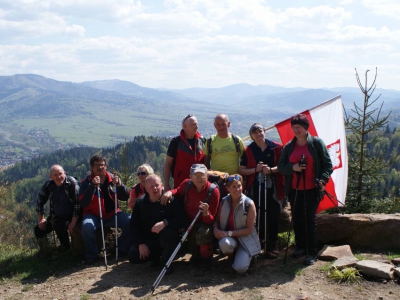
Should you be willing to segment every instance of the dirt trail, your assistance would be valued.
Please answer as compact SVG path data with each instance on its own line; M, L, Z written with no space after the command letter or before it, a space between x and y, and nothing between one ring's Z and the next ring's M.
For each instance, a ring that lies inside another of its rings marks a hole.
M149 263L138 265L132 265L126 260L120 260L117 267L111 259L107 272L102 260L90 268L78 263L67 272L63 273L56 277L50 277L41 282L34 279L22 284L10 282L3 284L0 288L0 299L133 299L137 298L150 299L190 299L194 300L207 299L350 299L400 299L400 284L394 281L382 282L364 280L359 284L338 284L327 279L326 272L319 270L328 263L318 260L315 265L306 267L302 265L302 261L289 258L285 267L282 258L274 261L261 259L246 275L240 276L233 272L227 259L214 256L213 269L207 272L200 271L198 267L191 265L188 260L190 256L186 255L174 262L175 270L173 274L164 277L153 296L147 294L159 274L160 269L151 269Z

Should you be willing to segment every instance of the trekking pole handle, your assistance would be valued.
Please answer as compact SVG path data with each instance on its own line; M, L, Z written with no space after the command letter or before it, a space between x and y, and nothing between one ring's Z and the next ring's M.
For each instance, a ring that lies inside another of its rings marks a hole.
M263 164L263 162L262 161L258 162L258 164L256 166L256 170L255 168L256 173L262 172L262 171L263 166L265 166ZM257 171L258 165L262 164L263 165L262 168L261 166L261 170L258 171L258 169Z
M321 190L323 185L324 186L326 185L325 181L319 179L315 179L315 183L316 183L318 189Z

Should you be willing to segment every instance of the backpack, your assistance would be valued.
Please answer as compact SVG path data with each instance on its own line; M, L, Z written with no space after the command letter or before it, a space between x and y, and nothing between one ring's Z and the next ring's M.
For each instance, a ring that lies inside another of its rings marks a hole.
M204 202L209 203L211 197L215 188L218 188L217 184L211 183L210 187L207 193L206 198ZM184 202L187 202L187 195L189 190L193 183L193 181L191 180L189 180L185 188L184 195Z
M236 135L232 134L231 133L235 146L236 152L237 152L239 157L241 156L241 152L239 139ZM212 137L211 137L207 139L208 145L207 143L208 156L211 156L212 151L212 147L211 145L212 141Z

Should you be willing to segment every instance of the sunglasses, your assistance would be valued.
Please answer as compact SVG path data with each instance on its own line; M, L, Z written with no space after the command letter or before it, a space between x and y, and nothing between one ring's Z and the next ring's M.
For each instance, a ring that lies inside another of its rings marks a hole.
M239 175L232 175L227 178L227 182L232 182L234 180L241 181L241 179Z
M250 131L252 132L250 133L258 132L262 132L263 130L264 129L260 126L256 125L257 126L252 127Z
M183 120L183 123L188 119L194 116L192 114L188 114Z
M93 166L96 167L103 167L107 165L104 163L94 163Z
M138 171L137 176L143 176L147 175L147 172L141 171L143 172L139 172Z

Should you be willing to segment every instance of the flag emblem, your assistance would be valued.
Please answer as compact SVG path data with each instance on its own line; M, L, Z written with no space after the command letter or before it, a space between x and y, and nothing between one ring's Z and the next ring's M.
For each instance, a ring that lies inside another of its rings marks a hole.
M332 163L333 170L338 169L342 167L342 162L340 146L340 139L337 140L337 141L331 144L327 145L327 147Z

